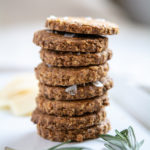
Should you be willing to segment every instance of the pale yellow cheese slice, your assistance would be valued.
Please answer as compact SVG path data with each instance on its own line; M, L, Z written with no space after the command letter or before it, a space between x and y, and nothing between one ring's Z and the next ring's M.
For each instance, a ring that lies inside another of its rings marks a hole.
M36 79L34 75L35 74L23 74L18 76L17 76L9 83L0 91L0 108L8 108L16 115L24 115L31 114L35 107L35 97L37 96L38 92L38 84Z

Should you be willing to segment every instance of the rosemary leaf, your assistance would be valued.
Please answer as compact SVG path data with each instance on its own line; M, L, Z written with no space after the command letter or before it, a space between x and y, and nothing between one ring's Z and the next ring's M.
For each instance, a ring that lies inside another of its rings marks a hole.
M108 144L104 144L106 148L108 148L110 150L117 150L115 149L111 146Z
M137 146L136 142L136 138L132 127L130 126L129 125L128 132L129 136L128 136L130 140L129 139L132 149L136 149L136 144Z
M125 134L123 134L117 130L115 130L117 136L123 141L128 142L125 136L123 135Z
M120 138L116 136L112 136L107 134L108 135L101 135L100 137L104 140L108 142L113 145L116 145L118 147L122 147L121 140Z
M138 143L137 144L138 148L137 146L137 150L139 150L142 145L143 145L144 141L143 139L142 141L141 141Z

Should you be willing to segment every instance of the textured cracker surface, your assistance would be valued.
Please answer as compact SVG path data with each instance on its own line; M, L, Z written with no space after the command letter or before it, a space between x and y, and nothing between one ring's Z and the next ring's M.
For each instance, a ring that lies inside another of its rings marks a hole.
M70 116L58 116L45 114L41 112L37 109L33 112L32 117L32 121L36 124L38 124L44 127L44 128L48 128L52 130L66 130L75 129L79 129L92 126L98 124L106 118L106 113L104 109L101 109L99 112L91 114L87 114L82 116L68 117Z
M73 95L69 94L71 93L66 92L66 87L51 86L45 85L41 83L39 83L39 90L40 94L52 100L73 100L86 99L95 97L104 95L107 91L113 87L113 82L111 78L107 77L104 77L100 79L100 82L104 85L100 87L96 86L93 84L92 83L83 85L77 85L77 89L75 94Z
M87 34L105 35L109 35L118 34L119 30L119 26L111 22L107 21L103 19L93 19L89 17L85 18L73 17L58 17L50 16L46 21L45 26L51 30L63 31L68 32L74 33Z
M95 36L96 35L88 36L84 36L78 35L74 37L66 36L63 34L46 30L41 30L34 33L33 42L37 45L45 49L53 50L58 51L62 51L79 52L100 52L104 50L108 47L108 39L107 37Z
M109 105L109 102L107 94L104 95L100 97L89 99L84 100L68 101L62 101L50 100L40 95L38 96L36 100L37 104L37 107L41 112L46 113L51 115L62 116L80 116L89 113L99 112L102 108Z
M36 69L35 67L35 71L37 79L42 83L49 85L56 86L68 86L76 84L82 84L96 81L101 79L101 78L106 76L109 69L109 67L107 63L103 64L105 65L93 66L86 67L74 68L65 68L53 67L49 67L43 63L41 63L41 65L40 63Z
M83 140L92 139L98 138L100 134L105 134L109 131L111 127L110 128L110 124L108 120L106 120L97 125L90 127L82 129L66 130L54 130L47 128L42 127L44 126L38 125L37 126L38 134L42 137L49 140L62 142L65 141L71 140L72 141L82 142Z
M112 51L108 49L103 51L100 53L82 53L62 52L49 51L49 50L44 49L40 51L40 55L42 60L47 64L50 64L51 66L66 67L71 67L71 66L75 67L82 66L99 65L103 64L107 61L111 59L112 55Z

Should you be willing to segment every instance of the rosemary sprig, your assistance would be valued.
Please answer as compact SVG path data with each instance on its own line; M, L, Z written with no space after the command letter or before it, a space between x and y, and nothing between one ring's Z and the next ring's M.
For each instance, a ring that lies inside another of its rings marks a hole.
M133 129L130 125L129 128L124 130L120 132L117 130L115 130L116 135L114 136L106 134L107 135L100 135L100 139L101 138L107 142L104 144L106 148L108 148L110 150L139 150L142 145L143 145L144 141L143 139L142 141L138 143L136 139L136 137Z

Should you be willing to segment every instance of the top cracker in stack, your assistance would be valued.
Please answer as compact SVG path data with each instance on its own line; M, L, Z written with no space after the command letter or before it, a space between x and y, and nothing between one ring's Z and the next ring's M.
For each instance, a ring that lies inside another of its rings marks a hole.
M108 132L110 128L110 124L106 117L105 107L109 104L107 92L112 86L112 79L107 76L109 68L107 61L111 59L112 55L112 51L108 47L108 38L101 35L110 35L118 33L118 26L105 20L86 18L81 18L67 17L59 18L52 16L46 20L46 29L35 32L33 42L37 45L41 47L40 55L43 62L37 66L35 70L37 79L39 80L39 94L36 100L37 102L37 107L32 116L32 121L37 124L38 133L44 138L56 141L65 141L69 140L76 141L84 141L82 140L97 138L100 134L104 134Z

